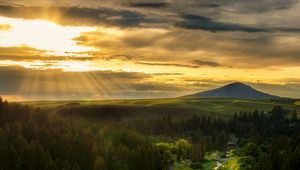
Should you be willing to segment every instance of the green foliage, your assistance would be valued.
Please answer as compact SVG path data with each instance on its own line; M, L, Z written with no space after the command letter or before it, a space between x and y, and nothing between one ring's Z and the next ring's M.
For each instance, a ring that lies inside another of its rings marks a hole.
M187 140L183 139L178 139L175 144L176 153L177 157L177 161L180 162L181 160L185 160L190 158L190 154L191 152L192 146Z
M157 151L159 159L159 164L161 169L169 169L170 166L175 162L174 169L190 169L190 161L192 146L193 148L192 144L185 139L180 138L173 143L160 142L155 144L155 147Z
M191 163L190 161L180 161L182 162L178 162L173 165L173 169L176 170L192 170Z
M40 170L44 169L87 170L138 170L142 169L149 170L154 170L158 169L158 156L157 151L148 137L136 131L125 128L116 128L108 126L92 126L78 127L74 126L72 122L62 119L58 120L50 119L47 113L39 109L28 108L27 106L13 105L0 102L1 109L0 110L1 115L0 128L0 161L1 169L6 170L21 169ZM27 116L22 115L18 116L18 114L23 114Z
M158 143L154 145L156 146L155 147L157 151L158 155L159 164L161 169L166 170L173 164L172 155L174 153L174 149L175 149L173 144L167 143Z
M246 142L236 155L242 156L231 162L245 169L266 169L270 170L277 169L299 169L300 156L299 136L300 124L294 113L292 119L285 117L287 111L280 107L276 107L267 114L263 111L241 112L226 120L205 115L173 120L172 116L163 116L145 119L138 114L132 114L130 110L123 110L118 107L104 107L105 112L98 113L98 107L83 107L79 105L70 105L58 108L65 114L70 116L60 117L55 114L50 114L53 110L47 110L5 102L0 99L0 164L2 170L27 169L38 170L42 169L87 170L166 170L172 168L190 169L202 167L210 170L213 166L213 159L205 162L204 153L219 150L224 150L235 145L228 145L230 134L234 135ZM127 101L131 106L135 106L141 102L150 106L168 106L176 102L180 102L178 107L184 107L194 105L195 109L200 99L191 99L187 101L180 99L166 99L162 100ZM97 121L87 121L83 123L75 119L77 113L83 113L93 112L93 116L97 117ZM217 153L214 159L219 160L222 152L213 152ZM239 105L242 101L235 101L235 105ZM171 110L167 109L163 111L169 112ZM232 100L225 101L221 102L232 102ZM211 103L205 100L206 104Z
M252 143L248 143L242 148L241 155L242 156L251 156L255 158L255 159L258 158L259 155L261 151L260 147L256 144Z
M238 162L239 164L240 170L252 170L254 168L255 162L255 158L251 156L246 156L239 158Z
M97 155L95 159L94 166L94 168L92 169L97 170L106 170L105 163L105 161L103 157Z
M194 162L191 164L191 168L194 169L202 169L203 167L202 162Z
M275 106L270 112L271 118L274 122L275 123L277 124L282 123L284 122L285 116L288 112L288 110L286 110L280 106Z

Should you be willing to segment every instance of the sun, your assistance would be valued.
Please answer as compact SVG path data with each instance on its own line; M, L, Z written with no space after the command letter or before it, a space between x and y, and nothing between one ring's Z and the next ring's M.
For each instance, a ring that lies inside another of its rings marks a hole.
M43 20L33 20L17 19L2 17L0 17L0 25L7 25L10 29L0 30L0 46L4 47L23 46L27 46L46 51L45 55L60 55L64 56L73 53L88 51L92 51L92 48L79 45L72 39L79 36L83 32L87 32L95 30L97 28L85 26L63 26L49 21Z

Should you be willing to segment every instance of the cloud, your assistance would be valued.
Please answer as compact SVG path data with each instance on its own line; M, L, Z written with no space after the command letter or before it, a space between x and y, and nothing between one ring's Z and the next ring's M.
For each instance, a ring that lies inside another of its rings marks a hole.
M248 83L253 86L253 87L266 92L280 96L287 97L297 98L298 99L300 95L299 88L300 90L300 84L298 83L285 83L279 84L261 83Z
M246 13L249 6L253 8L252 12L268 11L269 8L277 10L287 9L295 4L295 0L290 0L286 3L283 3L278 0L267 0L251 2L242 2L235 0L227 0L223 2L213 3L209 1L194 1L188 2L167 1L147 2L135 1L137 2L127 1L123 2L116 0L105 6L101 3L97 3L92 7L87 7L86 3L79 1L79 6L54 6L44 6L0 5L0 15L10 17L29 19L44 19L56 22L65 25L90 25L115 26L128 28L133 27L162 27L166 28L175 26L179 28L190 29L197 29L215 32L233 32L238 31L250 33L271 32L299 32L300 30L297 26L284 25L283 27L270 24L267 23L261 24L257 21L263 20L258 17L256 22L246 23L241 19L236 20L233 18L241 18L242 15L237 15L231 12L236 11L241 14ZM160 11L156 13L152 13L148 8L154 8L159 9L164 8L164 11ZM128 8L128 4L130 6L136 8Z
M155 66L172 66L179 67L194 68L199 68L199 66L197 65L184 64L174 63L170 63L154 62L145 62L139 61L141 62L136 62L136 64L146 65Z
M188 64L174 63L170 63L154 62L146 62L140 61L135 63L138 64L154 66L173 66L178 67L195 68L199 68L204 66L211 67L220 67L224 66L216 62L207 61L199 60L194 60L193 59L192 64Z
M180 22L175 25L182 28L191 29L198 29L210 31L214 32L221 31L239 31L252 33L255 32L267 32L268 30L263 28L259 28L255 27L247 26L236 24L223 23L215 21L208 17L195 15L182 15L183 21Z
M28 19L40 19L49 20L62 25L76 25L97 27L96 31L83 33L73 40L79 45L93 47L96 51L81 54L93 57L75 57L70 53L70 57L52 56L42 55L46 52L29 47L0 47L0 60L3 64L7 60L13 61L30 62L34 66L33 60L41 61L44 66L37 68L56 69L57 63L63 64L77 60L73 67L82 66L82 63L90 62L100 69L118 70L118 73L100 72L64 74L60 69L58 74L52 70L48 70L51 74L56 75L60 89L55 89L55 82L49 79L56 79L41 70L36 71L41 76L33 78L33 70L25 71L23 77L29 76L29 79L37 84L35 88L42 94L51 97L50 91L55 94L62 93L64 97L83 94L81 97L89 97L93 94L117 96L141 96L154 94L159 97L159 92L167 96L174 96L174 92L167 91L168 87L182 91L198 91L221 85L234 78L254 82L258 78L275 83L282 82L276 78L288 77L293 78L298 77L300 64L300 48L299 23L295 22L299 16L300 4L293 0L255 0L251 1L229 0L216 1L206 0L191 0L187 1L169 0L155 0L151 1L131 0L73 0L50 1L24 0L20 1L10 1L18 4L6 4L0 5L0 16ZM283 82L293 86L279 93L293 95L292 89L297 89L299 82L289 80ZM149 75L144 73L135 74L121 71L123 70L153 72L162 72ZM29 88L30 81L25 78L18 84L27 84ZM51 88L49 93L43 92L43 86ZM47 85L36 79L47 78ZM184 81L185 77L195 81ZM1 23L5 29L7 23ZM271 89L276 92L277 86ZM2 28L0 33L5 33ZM81 82L89 82L89 85ZM233 64L234 68L228 67ZM61 91L66 88L66 92Z
M131 7L142 8L154 8L158 9L165 8L169 6L169 3L163 2L138 2L136 3L131 3L130 5Z
M112 55L104 58L102 59L109 60L115 60L128 61L139 58L141 58L136 56L130 55L125 55L127 54L123 55Z
M128 32L129 34L122 37L121 36L121 41L127 46L129 46L133 48L139 48L148 47L154 45L158 42L162 40L166 34L165 32L159 32L159 30L155 31L154 29L152 32L150 28L147 33L147 30L142 31Z
M0 32L2 30L6 31L11 29L11 26L6 24L0 24Z
M43 50L41 50L26 46L10 47L1 47L0 45L0 55L3 56L31 56L35 55L39 54L38 55L43 53L47 51Z
M258 35L260 36L249 37L245 37L241 39L234 39L230 41L227 45L221 45L216 47L218 51L224 55L229 55L228 59L235 63L243 63L242 65L238 65L241 67L247 66L256 68L288 66L300 66L300 57L299 59L300 49L296 47L300 40L299 36L295 35L287 35L283 36L279 35L274 36L270 35Z
M41 50L26 46L20 46L16 47L0 47L0 60L4 60L21 61L31 61L35 60L44 61L52 61L71 60L78 60L82 61L87 60L92 60L95 58L93 57L88 57L72 56L72 54L69 55L71 56L54 56L44 55L44 53L48 51L44 50Z
M182 8L186 8L185 12L190 11L194 9L199 9L206 10L207 7L208 8L217 8L221 14L223 12L228 12L240 14L259 14L277 11L287 10L294 7L299 1L297 0L288 0L284 1L278 0L254 0L250 1L232 0L213 1L209 0L189 0L188 3L185 1L180 2L180 1L173 0L172 2L173 4L177 4L182 6Z
M218 8L221 6L219 4L215 3L205 3L197 5L200 7L209 8Z
M193 63L199 66L203 66L216 67L220 67L224 65L218 64L220 63L210 61L198 60L193 60Z
M93 57L78 57L74 56L70 57L62 56L46 56L30 55L26 56L22 55L0 55L0 60L20 61L40 61L47 62L45 61L54 62L52 63L59 61L88 61L96 59Z
M285 27L287 28L281 27L275 27L271 29L271 31L275 31L286 32L300 32L300 28L293 28L289 27L291 28Z
M90 25L95 25L100 24L127 27L135 27L141 25L139 24L150 22L151 20L146 18L143 14L127 10L117 10L110 8L99 7L99 8L70 7L58 7L54 6L50 7L34 6L18 6L0 5L0 15L8 17L20 18L29 19L44 19L53 21L58 22L61 24L70 25L79 25L83 24Z
M258 0L248 1L230 0L226 0L222 3L232 9L236 12L245 13L264 13L272 11L282 10L286 10L292 8L297 2L298 4L298 0L287 0L283 2L284 1L278 0Z
M96 47L101 51L97 58L117 58L120 60L128 59L134 62L148 61L143 65L171 65L181 67L194 68L198 68L202 66L218 67L222 66L228 68L232 67L234 62L234 68L263 68L265 69L277 67L277 68L289 66L299 66L299 59L300 50L297 45L300 41L299 35L294 32L284 34L277 32L258 33L250 34L243 32L232 34L228 32L221 32L217 33L209 32L204 32L200 30L192 30L172 29L167 31L147 28L139 29L120 29L108 31L99 29L98 31L84 33L80 37L76 38L79 45ZM217 63L209 63L210 59ZM111 35L110 32L117 32ZM195 60L199 60L197 65Z

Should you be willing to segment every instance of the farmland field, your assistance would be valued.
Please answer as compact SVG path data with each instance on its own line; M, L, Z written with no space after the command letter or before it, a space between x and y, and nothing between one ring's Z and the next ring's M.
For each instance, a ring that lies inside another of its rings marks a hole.
M77 108L83 108L87 107L100 108L106 107L121 108L125 108L131 110L135 110L140 109L145 110L149 110L149 112L169 109L174 110L177 112L181 111L187 113L196 114L203 114L203 113L225 117L230 116L235 113L242 111L249 111L260 110L269 111L274 106L278 105L290 110L295 110L300 111L299 101L291 99L273 100L252 100L246 99L224 98L219 98L177 98L155 99L134 99L112 100L89 100L67 101L34 101L22 102L22 104L32 105L32 106L44 108L52 108L59 107L70 108L68 107Z

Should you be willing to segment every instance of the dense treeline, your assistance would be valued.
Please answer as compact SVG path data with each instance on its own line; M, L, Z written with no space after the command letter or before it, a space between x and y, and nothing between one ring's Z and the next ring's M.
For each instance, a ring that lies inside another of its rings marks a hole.
M187 119L174 121L170 116L154 119L127 118L123 121L116 118L111 119L102 124L96 123L84 125L78 125L71 119L58 118L38 108L8 103L0 98L0 169L30 169L35 170L49 169L53 170L57 169L74 170L82 169L87 170L167 170L175 161L191 160L193 167L201 167L201 162L204 158L205 152L215 150L226 150L232 134L238 137L241 148L237 155L241 156L240 165L246 169L300 169L300 137L299 133L300 124L295 111L291 113L280 107L275 107L268 113L262 111L246 112L236 114L228 120L203 116L194 116ZM288 112L291 116L287 117Z
M77 169L89 170L164 170L169 168L174 161L173 156L175 155L177 160L189 159L191 156L192 145L184 139L180 139L174 143L166 142L166 143L155 141L149 137L135 130L117 124L109 125L110 123L103 125L91 124L80 126L75 125L72 120L67 120L60 118L50 118L48 113L39 109L15 104L10 104L6 101L4 102L0 98L0 169L7 170L19 169L34 170L63 170L79 170Z
M101 170L110 169L128 169L132 170L149 169L161 169L156 155L157 150L147 137L137 132L130 130L117 128L90 126L83 129L77 128L70 121L49 119L48 114L43 112L39 109L34 109L30 107L12 104L0 101L0 169L34 169L38 170L45 169L49 170L62 169L69 170L86 169L84 170L93 169Z
M231 118L227 120L220 118L212 118L208 116L194 116L190 118L179 121L173 121L171 116L165 117L161 119L149 120L135 120L132 124L135 128L139 129L143 132L151 134L166 134L170 136L187 135L197 138L198 137L194 135L209 136L215 134L219 134L223 131L226 133L231 133L241 138L249 138L259 136L263 136L268 137L278 135L288 135L293 134L299 131L300 127L296 111L292 111L290 119L285 116L291 111L286 110L279 106L275 106L271 111L267 113L263 111L243 112L236 114Z
M140 130L144 133L154 135L164 135L188 138L196 146L193 151L200 155L195 161L202 161L205 152L215 150L225 150L232 134L239 138L240 147L244 150L250 150L248 151L236 154L241 157L239 164L246 169L270 170L275 169L281 170L296 169L300 169L300 122L298 119L296 111L288 111L279 106L275 106L270 112L259 111L249 112L243 112L236 114L228 120L217 118L212 118L205 116L200 117L196 116L182 121L172 121L172 117L167 117L157 120L142 120L134 121L131 125Z

